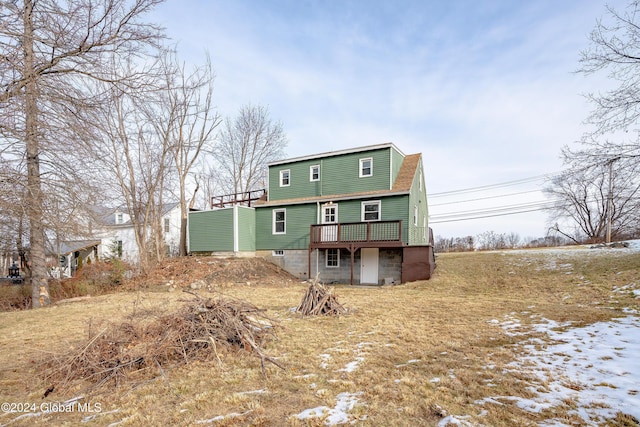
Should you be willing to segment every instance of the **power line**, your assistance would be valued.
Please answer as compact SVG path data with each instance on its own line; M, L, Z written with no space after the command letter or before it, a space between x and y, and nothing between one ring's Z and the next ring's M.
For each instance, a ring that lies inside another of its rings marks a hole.
M497 198L509 197L512 196L537 192L540 192L541 190L537 189L535 190L531 190L513 193L504 194L492 196L483 197L479 198L448 202L435 204L429 204L429 207L441 206L455 204L466 203L476 201L487 200Z
M546 210L552 207L558 201L552 200L550 201L540 201L495 207L494 208L480 209L453 212L431 216L429 222L434 224L439 223L478 219L498 216L519 214L523 213Z
M549 208L538 208L526 210L503 213L495 214L490 214L478 216L462 218L455 219L441 220L430 220L429 223L434 224L463 221L479 219L494 217L512 215L540 211L548 209Z
M554 176L559 173L551 173L531 177L494 184L449 191L428 194L429 198L449 196L459 194L464 194L473 192L484 191L491 189L501 188L510 186L519 185L531 182L539 181L543 179L547 179Z

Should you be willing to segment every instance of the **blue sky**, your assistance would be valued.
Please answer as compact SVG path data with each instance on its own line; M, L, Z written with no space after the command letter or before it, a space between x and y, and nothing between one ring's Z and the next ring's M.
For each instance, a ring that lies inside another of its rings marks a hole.
M216 74L216 103L222 116L234 115L241 106L249 103L269 106L272 119L283 122L289 141L287 155L291 157L391 141L406 154L423 153L427 191L433 194L510 182L557 172L561 169L560 148L579 139L585 128L582 124L590 108L581 94L605 88L606 77L576 75L580 51L588 47L588 34L605 11L605 2L592 0L392 1L285 1L231 0L225 1L169 0L158 8L153 17L176 43L182 60L201 64L208 51ZM545 200L541 194L530 192L542 185L542 180L483 191L430 198L432 218L455 211L473 211ZM523 237L545 235L545 213L533 213L433 224L434 234L451 237L484 232L516 232ZM620 9L626 4L619 0L610 4Z

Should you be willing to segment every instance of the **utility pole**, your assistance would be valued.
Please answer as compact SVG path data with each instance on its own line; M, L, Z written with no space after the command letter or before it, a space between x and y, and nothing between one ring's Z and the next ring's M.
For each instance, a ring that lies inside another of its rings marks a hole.
M609 169L609 186L607 202L606 222L606 232L605 243L607 244L611 243L611 230L612 226L613 206L613 163L621 158L619 157L615 157L608 161Z

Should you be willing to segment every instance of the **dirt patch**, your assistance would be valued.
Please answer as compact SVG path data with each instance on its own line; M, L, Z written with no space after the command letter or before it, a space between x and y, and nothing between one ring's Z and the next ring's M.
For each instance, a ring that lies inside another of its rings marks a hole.
M286 271L262 258L253 257L247 258L190 257L184 257L167 259L147 275L135 278L128 283L128 287L142 288L165 287L173 289L208 289L212 287L237 285L254 286L284 286L299 282L299 279Z

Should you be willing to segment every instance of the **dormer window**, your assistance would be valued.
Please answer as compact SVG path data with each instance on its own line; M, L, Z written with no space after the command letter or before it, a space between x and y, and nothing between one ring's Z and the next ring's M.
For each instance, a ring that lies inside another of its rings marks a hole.
M285 187L290 185L290 170L281 170L280 173L280 187Z
M368 177L373 175L373 159L371 158L364 158L359 160L360 167L359 172L359 177Z
M115 223L118 224L122 224L124 222L123 219L123 213L119 212L117 213L116 214Z

